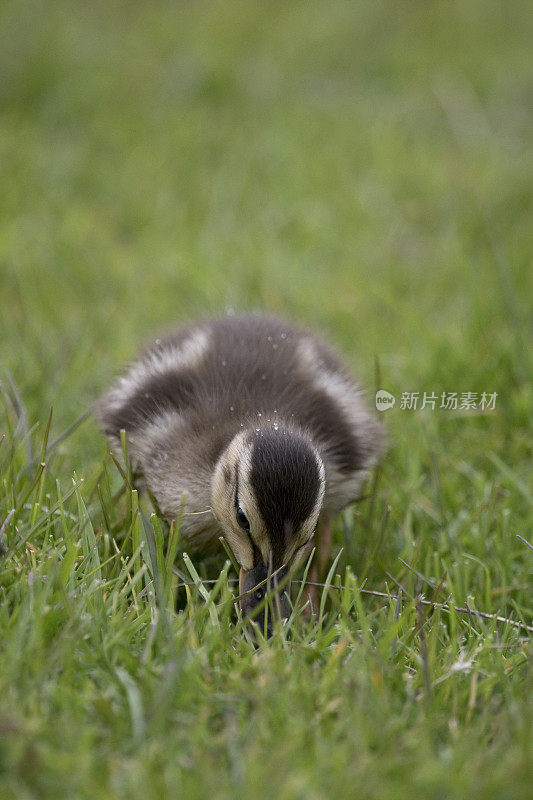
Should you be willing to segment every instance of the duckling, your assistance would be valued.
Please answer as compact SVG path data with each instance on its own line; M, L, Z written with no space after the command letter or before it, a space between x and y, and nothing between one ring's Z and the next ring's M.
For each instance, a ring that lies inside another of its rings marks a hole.
M287 581L287 572L306 562L315 543L320 548L321 564L325 564L331 545L331 517L357 498L365 478L382 451L382 428L365 406L361 390L337 356L319 337L294 325L273 318L251 315L204 320L157 340L96 403L95 410L103 431L120 454L120 430L125 429L132 467L152 493L167 520L177 518L184 494L187 500L179 533L188 547L203 552L217 545L222 532L240 567L241 610L245 616L254 616L254 609L262 603L265 587L250 591L274 574L273 588ZM280 590L275 606L280 617L288 617L289 605L286 593ZM264 624L263 611L255 616L260 625Z

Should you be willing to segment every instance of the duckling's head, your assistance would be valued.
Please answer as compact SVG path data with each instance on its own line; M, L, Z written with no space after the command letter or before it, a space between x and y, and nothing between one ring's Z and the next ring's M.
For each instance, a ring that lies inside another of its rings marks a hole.
M285 583L288 570L302 562L311 550L311 543L324 497L325 471L320 455L303 433L293 431L278 425L267 428L245 430L234 437L219 459L215 469L212 484L212 509L240 566L240 594L250 591L274 572L274 576L269 583L271 589ZM265 584L241 600L241 609L246 616L252 615L263 628L265 611L253 614L255 608L262 602L267 588ZM274 613L286 618L290 612L287 594L281 590L271 605Z

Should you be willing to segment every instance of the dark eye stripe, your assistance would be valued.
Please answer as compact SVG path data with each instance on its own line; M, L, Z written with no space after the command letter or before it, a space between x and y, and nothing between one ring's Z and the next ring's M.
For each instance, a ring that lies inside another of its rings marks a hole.
M236 515L238 524L244 531L249 532L250 528L250 524L245 514L242 509L238 506Z
M239 493L239 479L238 464L236 464L235 469L235 495L234 499L235 509L237 510L239 507L239 503L238 499Z
M293 554L292 558L295 558L299 551L301 550L308 545L311 540L312 537L296 548Z
M236 464L235 469L235 495L234 500L236 512L237 523L244 531L249 532L250 528L249 522L247 518L239 504L239 477L238 464Z

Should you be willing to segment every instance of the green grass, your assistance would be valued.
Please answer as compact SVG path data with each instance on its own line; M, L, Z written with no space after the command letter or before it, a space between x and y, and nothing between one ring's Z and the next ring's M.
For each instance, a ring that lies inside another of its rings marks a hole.
M88 3L16 0L0 8L0 526L6 520L0 564L0 798L277 798L530 798L533 720L530 633L522 627L452 610L455 605L498 615L533 626L533 554L517 535L533 541L531 458L533 394L531 316L533 289L531 46L533 17L523 2L367 2ZM234 570L221 558L187 562L148 503L125 486L92 419L54 444L148 338L182 320L227 310L267 310L313 326L327 335L370 389L383 386L399 398L384 416L390 447L368 497L335 522L336 552L343 548L320 612L309 622L296 613L288 629L255 648L233 613ZM498 392L495 412L409 411L398 408L401 392ZM446 610L416 603L420 592L453 607ZM195 584L194 572L219 583L182 588L183 577ZM436 592L405 564L440 586ZM406 591L398 607L394 578Z

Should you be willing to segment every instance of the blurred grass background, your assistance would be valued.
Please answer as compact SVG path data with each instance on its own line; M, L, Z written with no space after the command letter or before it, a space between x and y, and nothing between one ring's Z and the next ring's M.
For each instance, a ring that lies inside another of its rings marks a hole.
M146 337L178 320L206 313L258 308L297 317L328 332L370 381L374 355L379 356L385 378L395 389L501 390L502 404L529 374L522 336L533 292L531 262L531 15L522 3L268 3L42 3L21 1L3 5L0 74L2 192L1 197L2 359L24 391L33 413L52 402L59 417L78 414Z
M509 607L531 610L530 591L516 588L530 578L530 554L513 534L531 532L532 296L532 69L533 13L526 2L388 2L97 2L18 0L0 6L0 367L17 385L31 427L44 423L53 404L53 437L76 419L147 339L181 321L207 314L259 310L297 319L325 333L374 393L376 382L398 396L404 391L498 392L496 411L488 415L392 410L385 415L391 444L379 490L379 512L390 506L389 526L378 553L359 543L347 555L356 571L362 557L374 581L383 580L387 569L398 575L397 553L421 559L421 567L437 578L439 557L461 565L454 588L459 602L473 593L489 602L492 588L504 586ZM61 480L96 470L107 449L91 420L64 443L50 473Z

